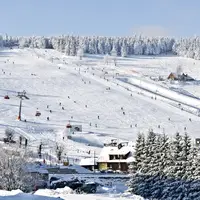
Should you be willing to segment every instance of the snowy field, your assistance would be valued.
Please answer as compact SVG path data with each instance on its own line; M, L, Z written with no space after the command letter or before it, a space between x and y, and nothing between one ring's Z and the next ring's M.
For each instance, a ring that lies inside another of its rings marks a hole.
M24 199L29 200L58 200L56 199L65 200L75 200L79 199L86 200L130 200L128 199L137 200L143 200L145 199L141 197L136 195L124 194L113 194L115 193L109 194L110 193L104 194L94 194L96 195L90 194L73 194L72 190L70 188L66 187L65 188L53 190L45 189L41 189L37 191L33 194L28 194L24 193L19 190L8 191L0 190L0 200L19 200Z
M167 77L170 72L175 72L178 65L182 65L183 71L198 80L200 74L200 70L198 66L200 62L189 59L171 56L148 57L136 56L129 58L118 58L116 68L110 59L108 66L105 64L102 56L86 56L80 62L77 57L68 57L54 50L30 49L16 49L10 50L4 49L0 53L0 133L2 138L4 134L5 127L11 127L18 133L30 138L29 148L37 148L40 141L46 145L44 151L52 155L54 146L57 141L62 141L65 146L66 156L79 159L83 157L92 157L95 150L98 155L104 142L106 142L113 138L121 140L130 140L134 141L138 132L142 132L146 133L149 129L153 129L159 133L165 132L171 136L177 132L184 133L185 130L193 137L199 137L200 119L194 112L193 107L200 107L200 103L197 98L192 98L187 101L189 105L183 105L184 110L177 106L179 101L182 102L189 97L181 93L180 99L175 97L178 93L174 96L174 91L170 90L170 83L163 84L151 80L150 77L160 76ZM83 129L82 133L75 133L71 140L64 138L65 127L69 123L82 125ZM198 81L196 84L181 85L177 85L178 91L185 91L197 97L200 97ZM25 89L30 100L23 100L22 115L22 120L26 119L26 122L17 120L19 109L19 99L16 92L21 92ZM143 81L150 90L154 87L158 88L162 86L167 89L167 93L161 95L141 89L140 86L144 86ZM137 87L131 84L137 79L141 80ZM41 117L34 116L37 110L41 112ZM8 95L11 99L4 99L4 95ZM175 98L176 101L169 99L169 96Z

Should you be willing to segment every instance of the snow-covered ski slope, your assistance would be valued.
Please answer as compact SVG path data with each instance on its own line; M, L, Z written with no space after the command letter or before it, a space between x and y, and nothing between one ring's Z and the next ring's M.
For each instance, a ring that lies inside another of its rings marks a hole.
M5 49L0 52L0 132L3 134L4 129L8 126L30 135L33 140L39 141L44 140L55 141L55 137L59 134L62 139L62 133L66 125L69 121L73 124L79 124L83 126L83 132L75 136L75 140L72 148L79 148L87 143L97 144L98 146L111 138L118 138L124 140L135 140L138 132L147 132L150 128L160 133L164 132L170 135L174 134L178 131L183 134L186 126L186 130L192 137L198 137L200 128L199 117L183 110L176 106L178 102L172 102L158 96L155 101L155 94L148 93L137 87L130 86L130 80L136 76L143 80L147 79L147 76L168 76L169 72L174 72L180 63L185 66L186 72L198 80L200 73L200 62L189 59L171 56L159 57L144 57L118 58L116 68L110 59L108 66L105 64L102 56L86 56L80 62L77 57L68 57L54 50L30 49ZM25 89L30 100L23 100L22 115L22 119L26 119L27 123L17 120L19 105L19 98L15 95ZM190 86L189 90L193 91L198 94L199 88L198 84ZM34 117L37 110L41 112L41 117ZM3 97L8 94L10 98L8 101ZM192 121L188 121L190 117Z

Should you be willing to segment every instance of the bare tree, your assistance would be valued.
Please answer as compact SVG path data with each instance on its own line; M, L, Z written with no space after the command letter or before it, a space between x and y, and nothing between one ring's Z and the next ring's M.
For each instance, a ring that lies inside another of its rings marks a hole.
M38 155L40 159L42 156L42 143L40 143L40 145L38 147Z
M60 144L56 143L56 155L59 162L61 161L61 158L64 151L64 146Z

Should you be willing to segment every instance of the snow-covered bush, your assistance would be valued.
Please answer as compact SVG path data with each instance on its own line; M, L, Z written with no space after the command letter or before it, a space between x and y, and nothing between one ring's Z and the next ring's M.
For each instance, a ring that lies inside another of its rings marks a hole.
M1 148L0 151L0 188L6 190L12 190L19 189L23 191L29 191L32 189L33 185L35 179L28 173L26 172L25 168L27 161L26 157L15 151L11 151L5 150Z
M14 131L13 129L7 128L5 130L5 134L6 138L8 141L12 141L14 137L15 132Z

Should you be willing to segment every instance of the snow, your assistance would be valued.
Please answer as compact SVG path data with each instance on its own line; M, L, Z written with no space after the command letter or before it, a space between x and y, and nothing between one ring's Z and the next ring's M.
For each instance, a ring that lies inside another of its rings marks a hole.
M57 188L56 190L46 189L40 189L35 192L36 195L46 196L53 197L61 197L61 195L72 194L73 192L73 190L66 186L65 188Z
M93 158L84 158L83 160L82 158L79 164L79 165L84 166L94 166L94 163L96 165L97 164L97 160Z
M28 199L33 200L55 200L57 199L62 200L61 198L47 197L48 196L44 196L46 197L42 196L27 194L23 194L25 193L21 194L21 193L16 195L11 196L7 196L1 197L0 195L0 200L21 200L23 199L30 200Z
M46 195L35 195L23 193L22 191L18 190L8 191L0 190L0 200L21 200L23 199L30 200L28 199L33 200L55 200L59 198L49 197Z
M22 193L22 191L18 189L19 190L6 191L8 190L0 190L0 196L4 196L15 195L21 193Z
M47 189L42 189L38 190L33 194L27 194L17 190L18 191L4 191L0 190L0 200L20 200L24 199L29 200L52 200L56 199L65 200L76 200L80 199L85 200L126 200L130 199L135 200L145 200L141 197L136 195L116 194L108 194L110 193L102 194L77 194L73 194L72 190L70 188L66 187L65 188L53 190Z
M130 199L135 200L143 200L143 198L139 196L135 195L131 195L126 196L125 193L124 195L125 196L123 199L123 195L124 194L112 194L112 189L107 188L103 188L102 192L103 192L102 194L98 193L100 194L72 194L72 192L68 187L64 187L66 188L53 190L45 189L46 190L41 189L35 192L35 194L39 195L43 196L41 195L47 196L45 195L52 197L59 197L68 200L75 200L79 199L88 200L114 200L112 199L118 200L118 199L122 200L126 200ZM104 192L107 191L107 193ZM129 198L126 198L127 196Z
M191 138L198 137L200 127L199 118L195 113L199 107L200 88L198 82L200 71L199 67L200 61L195 61L196 65L193 65L194 60L173 56L160 56L154 57L140 56L136 56L125 58L117 58L117 64L116 68L113 64L105 65L103 57L99 55L89 56L85 55L81 61L74 57L68 57L54 50L32 49L5 49L0 52L0 110L1 114L0 121L0 137L4 137L4 131L6 127L13 128L18 135L22 135L29 139L28 145L28 149L37 153L37 149L40 143L44 143L44 147L42 153L43 158L51 159L51 163L56 162L55 149L56 142L62 143L65 148L64 156L72 163L78 163L83 158L92 158L94 150L97 157L100 154L103 144L114 138L124 141L135 141L138 132L146 132L151 129L158 133L165 133L172 136L178 131L183 134L185 126ZM198 80L194 83L182 84L174 84L153 81L149 78L158 76L167 77L170 73L175 71L178 65L183 66L183 72ZM62 136L66 126L69 122L75 125L82 125L83 133L73 133L71 139ZM29 100L23 100L22 113L22 120L26 119L27 123L17 120L19 105L19 99L16 97L18 92L26 90ZM35 116L37 109L42 113L40 117ZM188 105L182 105L183 111L178 105L179 102ZM8 94L10 98L8 101L3 97ZM170 88L174 86L178 89L176 92ZM125 115L124 115L120 107L124 108ZM197 98L186 95L188 93ZM156 89L160 94L155 93ZM62 106L58 106L61 101ZM60 108L64 106L64 111ZM7 149L12 147L5 146ZM191 118L192 122L188 120Z

